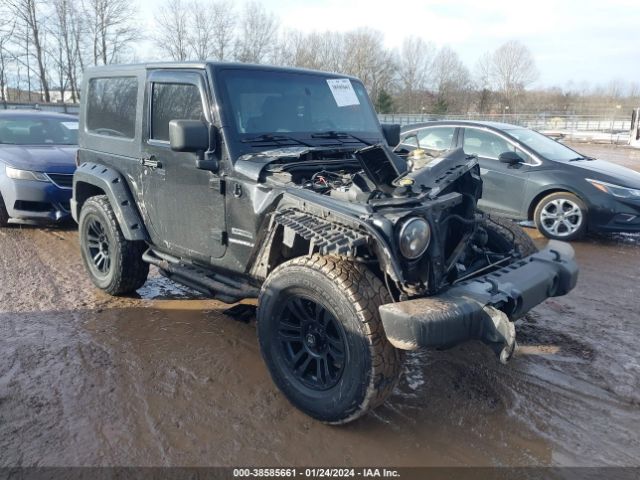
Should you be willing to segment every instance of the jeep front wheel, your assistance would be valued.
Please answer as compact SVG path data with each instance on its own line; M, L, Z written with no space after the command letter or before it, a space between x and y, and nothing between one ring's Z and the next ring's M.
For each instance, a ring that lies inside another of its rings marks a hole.
M293 405L314 418L327 423L340 424L352 421L381 404L393 390L400 376L402 364L402 353L389 343L383 330L378 310L380 305L391 301L388 291L376 276L363 266L338 258L315 255L294 259L281 265L267 278L260 295L258 311L258 334L262 354L274 381Z
M121 231L114 212L106 195L92 197L85 202L80 213L79 224L80 245L83 262L94 284L99 288L112 295L123 295L133 292L145 284L150 266L141 259L146 246L144 242L126 240Z

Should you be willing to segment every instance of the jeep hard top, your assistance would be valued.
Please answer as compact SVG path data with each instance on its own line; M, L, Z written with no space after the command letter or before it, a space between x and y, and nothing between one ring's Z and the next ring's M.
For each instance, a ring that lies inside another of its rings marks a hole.
M479 213L475 207L483 189L477 159L457 149L438 157L419 149L403 156L390 150L399 140L399 126L381 126L363 84L357 78L331 73L266 66L206 62L112 66L89 69L84 76L80 119L78 168L74 177L72 211L78 222L82 256L92 282L113 295L127 294L143 286L151 264L170 278L230 304L246 298L258 298L257 327L261 351L275 383L298 409L327 423L346 423L383 402L399 380L403 350L452 346L471 339L483 340L505 362L516 348L514 320L548 297L567 294L576 284L577 271L571 246L553 241L541 253L517 225Z

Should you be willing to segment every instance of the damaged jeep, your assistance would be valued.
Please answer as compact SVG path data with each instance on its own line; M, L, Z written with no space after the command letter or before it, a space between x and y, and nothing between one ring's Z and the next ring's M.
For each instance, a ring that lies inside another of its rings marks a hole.
M257 330L261 352L275 383L295 407L315 418L331 424L348 423L381 404L396 386L402 370L403 351L424 348L447 348L469 340L481 340L505 363L517 347L514 321L547 298L567 294L577 283L577 270L571 246L552 240L541 252L517 225L479 213L476 207L483 190L477 159L457 149L437 159L413 152L409 158L396 155L389 147L399 141L399 126L381 126L362 83L355 78L322 72L264 66L206 62L97 67L86 71L83 84L78 165L73 184L72 213L78 222L82 258L94 285L113 295L129 294L144 285L151 264L167 277L229 304L257 298Z

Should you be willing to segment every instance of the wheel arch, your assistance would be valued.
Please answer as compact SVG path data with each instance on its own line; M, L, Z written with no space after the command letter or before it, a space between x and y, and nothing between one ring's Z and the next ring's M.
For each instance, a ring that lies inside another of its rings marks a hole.
M78 222L82 205L90 198L97 195L106 195L113 209L125 239L132 241L149 241L149 236L141 216L136 205L127 183L121 174L111 168L88 162L79 166L74 175L73 190L73 197L71 203L73 217Z

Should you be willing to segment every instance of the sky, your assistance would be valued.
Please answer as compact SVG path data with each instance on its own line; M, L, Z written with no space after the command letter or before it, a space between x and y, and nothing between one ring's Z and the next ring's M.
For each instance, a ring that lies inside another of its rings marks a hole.
M455 49L468 67L472 70L478 58L485 52L494 50L507 40L519 40L531 49L540 73L537 86L579 87L587 81L590 85L605 84L614 79L640 82L640 0L537 0L533 1L507 0L458 0L454 2L442 0L403 0L395 2L372 0L260 0L264 7L279 17L282 27L307 31L346 31L361 27L371 27L383 33L386 46L392 48L400 46L404 38L414 35L439 46L448 45ZM162 0L138 0L143 18L150 19ZM152 20L148 20L148 26L153 27Z

